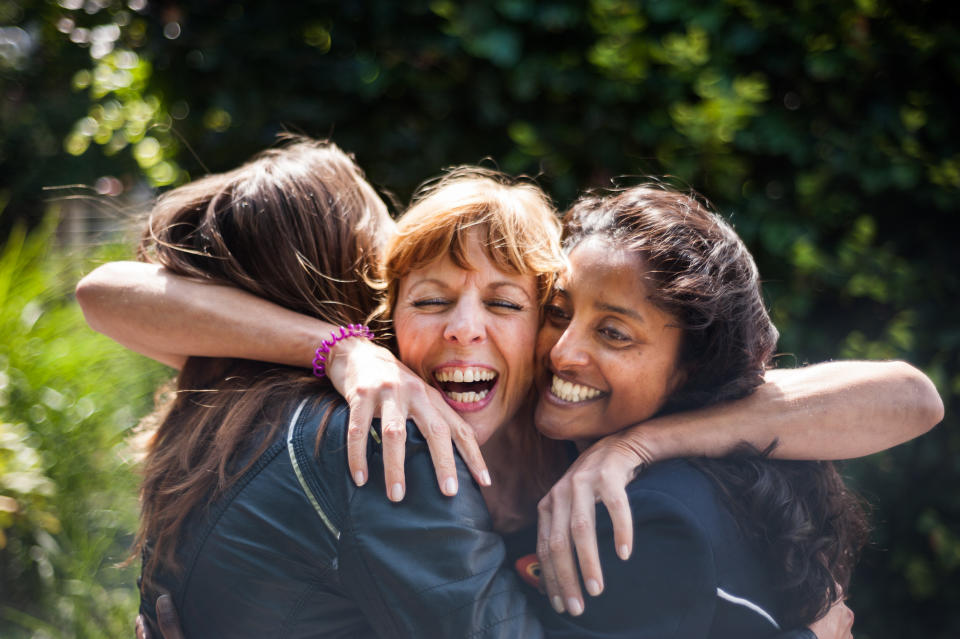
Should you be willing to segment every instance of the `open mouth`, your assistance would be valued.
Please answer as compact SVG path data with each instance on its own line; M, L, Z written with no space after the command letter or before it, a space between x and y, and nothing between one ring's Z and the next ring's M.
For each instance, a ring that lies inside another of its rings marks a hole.
M576 403L591 400L600 396L604 393L597 389L587 386L570 382L553 375L551 384L550 393L557 398L565 402Z
M452 401L462 404L472 404L480 402L485 399L496 384L498 375L495 371L480 367L444 367L434 371L434 378L437 383L437 387Z

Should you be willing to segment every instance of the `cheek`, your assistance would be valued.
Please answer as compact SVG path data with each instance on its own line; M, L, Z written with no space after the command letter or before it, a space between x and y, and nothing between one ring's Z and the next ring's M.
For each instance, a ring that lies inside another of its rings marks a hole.
M394 315L393 322L393 326L399 355L401 359L406 359L410 350L414 332L410 330L406 317L398 311Z
M427 326L416 317L406 313L402 313L398 311L395 315L394 326L399 357L403 362L412 368L416 368L423 357L428 343L429 330Z
M548 322L544 321L536 337L535 357L538 363L544 362L556 344L561 333L557 328L553 326Z
M519 353L523 353L527 367L532 370L535 358L538 354L539 322L539 318L535 317L533 321L526 323L519 336L517 347Z
M539 323L535 317L533 321L516 322L511 328L510 338L502 343L505 357L509 363L511 374L513 391L519 394L525 395L533 381L535 350L538 345L538 334L537 329Z

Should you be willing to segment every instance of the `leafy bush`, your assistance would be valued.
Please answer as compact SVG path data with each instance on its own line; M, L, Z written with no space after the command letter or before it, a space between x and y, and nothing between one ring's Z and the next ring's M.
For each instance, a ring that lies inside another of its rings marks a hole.
M0 252L0 471L0 635L6 637L129 637L136 604L135 568L121 570L115 565L125 558L137 517L136 482L126 438L137 417L149 409L153 390L167 372L88 329L71 295L80 264L53 248L51 228L40 228L29 235L15 229Z

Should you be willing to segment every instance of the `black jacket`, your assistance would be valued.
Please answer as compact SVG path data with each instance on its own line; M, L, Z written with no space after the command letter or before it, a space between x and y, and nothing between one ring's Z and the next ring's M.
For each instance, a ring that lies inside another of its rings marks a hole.
M494 532L481 493L458 457L459 494L451 499L440 494L426 443L412 424L408 425L405 501L395 504L385 498L380 447L373 440L368 448L369 482L358 489L349 476L346 457L347 410L341 401L305 401L298 406L280 435L229 491L187 521L178 551L183 571L158 575L161 586L172 595L187 637L242 639L246 637L378 637L537 638L543 635L536 609L557 637L767 638L771 629L718 603L712 591L718 558L708 538L700 535L696 517L676 517L683 510L672 496L666 508L655 494L631 486L630 495L637 525L635 551L630 563L603 556L607 590L601 598L588 598L585 615L578 619L555 615L538 593L525 593L506 564L503 539ZM154 637L159 637L154 606L158 591L143 592L140 607ZM613 547L609 519L599 519L601 548ZM328 409L332 411L316 457L313 450L323 415ZM667 605L661 596L668 592L689 593ZM806 634L785 632L776 639L805 639ZM647 478L661 477L660 471L652 471Z
M817 639L808 629L783 632L777 621L784 611L774 575L765 559L741 533L714 482L687 461L677 460L655 465L628 486L627 491L634 521L633 551L628 562L621 561L614 552L612 523L604 507L597 507L597 531L606 590L597 598L588 597L583 616L542 616L550 637L590 637L652 639Z
M346 454L347 411L343 402L305 402L296 409L286 429L229 492L188 521L179 551L184 572L160 575L160 582L171 594L187 637L243 639L282 637L542 637L542 631L512 572L505 565L503 540L494 531L481 495L462 462L458 464L460 493L451 499L440 495L427 445L414 427L409 429L406 470L407 496L397 505L386 499L379 445L370 444L368 485L358 489L349 476ZM158 592L142 593L141 609L155 638L158 634L154 604ZM323 412L334 405L316 458L314 447Z

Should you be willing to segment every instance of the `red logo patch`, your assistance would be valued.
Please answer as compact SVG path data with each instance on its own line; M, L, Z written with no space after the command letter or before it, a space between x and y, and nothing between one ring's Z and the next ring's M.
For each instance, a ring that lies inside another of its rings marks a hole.
M535 588L540 589L541 573L541 568L537 557L534 553L517 559L515 563L515 569L521 578L527 583Z

